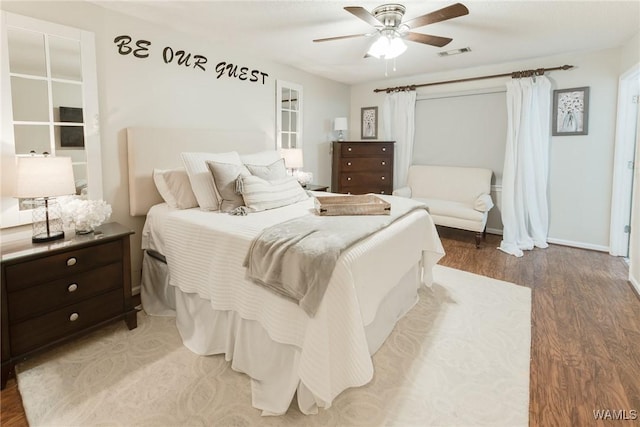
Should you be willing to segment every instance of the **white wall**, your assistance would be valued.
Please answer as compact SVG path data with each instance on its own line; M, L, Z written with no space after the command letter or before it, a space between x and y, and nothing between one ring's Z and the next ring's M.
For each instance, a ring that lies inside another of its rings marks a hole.
M234 48L232 42L217 45L179 33L84 2L17 2L3 1L0 6L4 10L95 32L99 89L104 199L113 206L112 220L123 223L136 231L132 241L134 283L138 283L140 264L140 235L144 218L131 218L128 213L128 197L125 128L135 126L181 127L261 131L274 138L269 147L275 147L275 83L279 79L302 84L304 93L304 170L314 173L314 183L330 184L329 142L332 138L331 126L333 118L346 115L348 111L349 93L347 86L262 59L250 52L243 52ZM265 84L226 77L218 79L214 67L222 61L268 73ZM163 61L162 51L166 46L205 56L207 60L206 71L177 65L176 60L168 64ZM113 39L124 34L151 42L148 59L139 59L131 55L120 55ZM2 236L10 235L17 230L2 230Z
M548 74L554 89L590 86L589 135L577 136L552 137L550 159L550 220L549 241L600 250L607 250L609 239L610 209L618 77L620 73L621 59L624 49L616 48L596 52L568 54L525 61L509 63L399 79L392 79L353 86L351 94L351 121L357 123L361 106L382 106L384 93L374 93L372 89L391 87L401 85L426 83L505 73L542 67L549 68L567 64L576 66L573 70L552 72ZM496 78L467 82L418 88L418 96L473 91L503 86L509 78ZM494 188L494 197L498 203L496 210L491 212L488 224L489 229L501 228L499 213L501 199L499 186ZM350 131L350 138L360 138L356 131ZM464 123L465 118L461 117L459 122Z

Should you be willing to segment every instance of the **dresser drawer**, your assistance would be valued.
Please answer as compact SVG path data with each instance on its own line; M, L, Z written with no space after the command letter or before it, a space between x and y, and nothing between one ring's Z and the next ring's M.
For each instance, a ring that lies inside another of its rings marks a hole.
M350 172L386 171L391 173L392 167L389 159L372 157L370 158L349 158L340 160L341 173Z
M369 185L357 184L353 186L343 186L341 193L354 195L374 193L372 194L392 194L393 189L389 186L377 186Z
M341 156L346 158L349 157L388 157L393 151L393 143L356 143L352 144L348 143L343 143L341 147Z
M6 275L7 291L9 292L50 281L77 273L85 271L121 260L123 255L120 240L99 245L70 251L51 256L7 266L5 270Z
M53 281L19 290L8 294L9 304L9 321L18 321L68 305L76 303L114 288L121 288L123 279L122 274L122 264L118 262L89 271Z
M392 176L390 172L384 171L382 172L361 172L351 173L345 172L340 175L340 184L342 188L355 185L373 186L378 187L387 186L387 183L392 183Z
M110 292L23 322L12 324L10 328L10 346L13 354L24 353L84 329L93 325L117 316L123 312L123 294L121 288Z

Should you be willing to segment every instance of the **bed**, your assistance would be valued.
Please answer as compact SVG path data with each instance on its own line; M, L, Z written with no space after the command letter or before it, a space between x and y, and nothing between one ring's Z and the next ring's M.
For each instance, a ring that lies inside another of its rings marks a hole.
M159 195L151 178L154 168L180 167L180 152L205 150L223 152L231 148L249 154L274 146L261 133L173 129L130 128L127 132L131 216L146 215L142 238L143 259L141 291L144 310L149 314L175 316L178 330L186 347L200 355L224 354L234 370L248 374L252 393L252 405L266 415L284 415L294 399L303 414L314 414L320 408L329 408L333 400L345 389L364 385L372 379L374 370L371 357L383 344L397 322L416 303L418 287L431 282L431 269L444 254L435 226L426 210L415 209L383 229L365 238L342 252L336 263L324 295L314 315L310 315L293 301L256 284L247 277L243 263L253 240L266 228L313 213L313 197L281 207L241 216L203 210L199 208L181 209L168 206Z

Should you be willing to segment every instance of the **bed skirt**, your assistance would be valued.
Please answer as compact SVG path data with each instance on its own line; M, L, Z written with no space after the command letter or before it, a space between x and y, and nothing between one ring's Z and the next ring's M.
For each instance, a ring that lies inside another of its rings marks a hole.
M209 302L195 294L184 293L168 283L168 268L159 255L151 255L145 250L142 269L141 297L143 308L148 315L175 316L178 330L185 346L195 353L201 355L224 354L234 370L246 374L251 378L252 404L255 408L262 410L263 415L280 415L286 413L295 394L299 408L305 414L316 413L318 407L328 408L331 404L316 397L304 384L297 373L300 351L297 346L279 343L271 339L264 328L256 321L241 318L236 312L214 310ZM400 279L383 300L372 322L364 327L370 355L374 354L382 345L393 329L397 321L417 303L417 291L421 284L421 266L417 263Z

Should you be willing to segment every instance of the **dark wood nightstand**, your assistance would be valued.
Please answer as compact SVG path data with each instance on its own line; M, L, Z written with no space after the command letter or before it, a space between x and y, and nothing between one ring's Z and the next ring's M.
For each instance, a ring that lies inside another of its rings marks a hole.
M308 185L304 187L305 190L314 191L327 192L329 187L327 186L312 184L306 184Z
M30 239L2 245L1 264L1 310L1 340L2 350L1 387L4 388L15 364L59 344L66 342L116 320L124 319L129 329L137 328L136 310L132 300L131 284L130 236L134 232L118 223L108 223L97 228L94 233L83 235L68 234L65 239L44 243L32 243Z

